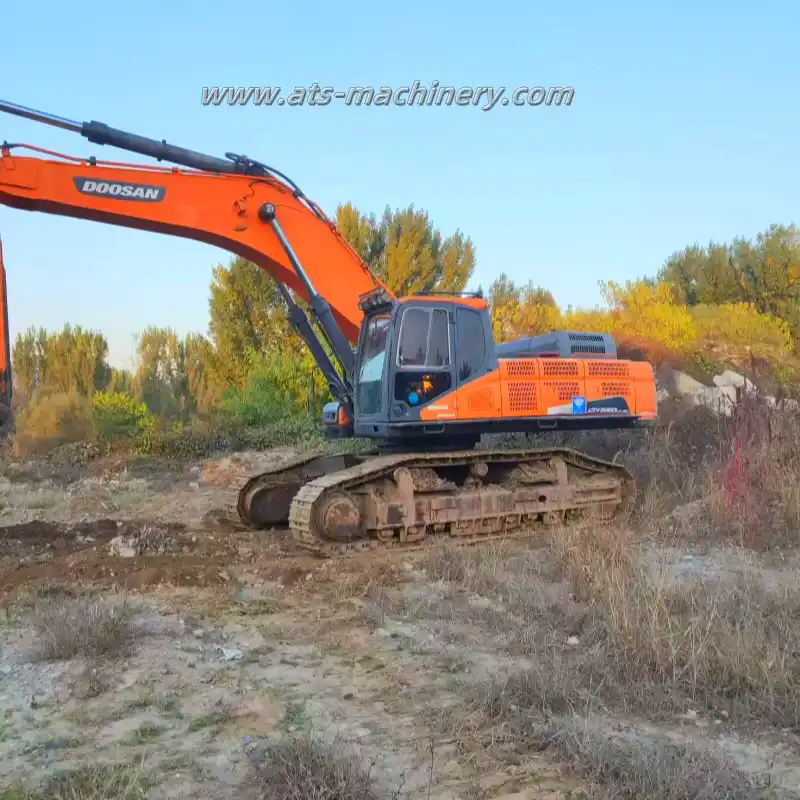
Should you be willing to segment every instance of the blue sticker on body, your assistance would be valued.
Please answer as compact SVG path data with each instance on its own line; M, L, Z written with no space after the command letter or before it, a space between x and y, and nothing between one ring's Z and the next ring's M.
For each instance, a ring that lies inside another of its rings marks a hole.
M572 397L572 414L585 414L587 409L585 397Z

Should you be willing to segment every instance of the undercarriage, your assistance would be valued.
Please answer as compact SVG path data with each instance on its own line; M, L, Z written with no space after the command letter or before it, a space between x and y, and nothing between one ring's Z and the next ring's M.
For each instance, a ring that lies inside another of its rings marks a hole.
M636 490L633 477L624 467L563 448L519 451L473 450L454 452L308 456L269 470L238 475L232 486L227 510L231 520L254 530L287 525L299 548L326 558L354 551L416 547L430 537L449 537L464 544L511 535L523 535L540 524L567 523L589 517L610 519L631 506Z

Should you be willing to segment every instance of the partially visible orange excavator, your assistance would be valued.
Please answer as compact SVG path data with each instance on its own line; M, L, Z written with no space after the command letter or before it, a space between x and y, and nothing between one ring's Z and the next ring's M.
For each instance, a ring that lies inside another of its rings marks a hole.
M631 503L636 492L633 478L625 468L565 448L509 450L480 447L482 436L490 433L622 428L652 425L656 417L656 388L650 364L617 359L615 341L607 334L559 331L496 345L487 304L481 294L424 292L399 298L375 277L321 209L281 172L243 155L210 156L119 130L95 121L81 123L0 100L0 110L80 134L95 145L111 145L173 166L132 164L66 156L29 145L4 143L0 152L0 203L19 209L80 218L204 241L250 260L276 281L293 327L309 347L335 398L324 408L323 423L329 438L362 437L374 441L373 453L303 457L277 468L268 459L231 479L229 510L232 522L259 529L286 522L300 547L323 556L364 549L415 547L429 536L446 535L464 543L526 533L536 522L549 524L591 514L612 517Z
M0 436L4 436L10 433L13 421L12 402L13 385L11 367L11 357L8 312L6 272L3 257L2 240L0 240L0 306L2 310L2 316L0 320Z

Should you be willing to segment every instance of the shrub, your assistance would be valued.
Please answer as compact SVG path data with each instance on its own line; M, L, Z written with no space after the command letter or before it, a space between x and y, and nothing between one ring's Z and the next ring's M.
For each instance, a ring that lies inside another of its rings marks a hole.
M374 800L385 795L378 792L371 777L369 769L364 767L356 756L347 754L338 739L327 746L308 734L299 734L280 741L267 741L250 753L250 772L249 783L264 800L294 800L301 797L310 800L340 799Z
M206 458L222 451L227 451L231 449L231 443L229 435L223 430L208 430L199 426L186 426L178 430L170 430L162 431L154 428L145 432L136 438L135 449L137 455L146 456L160 456L179 459L188 458Z
M276 418L260 426L244 425L240 418L221 420L210 426L188 425L179 430L150 430L136 439L135 450L138 455L149 455L180 459L208 458L222 452L233 452L243 450L263 450L278 446L293 445L297 446L322 444L321 432L314 419L307 415L296 415L283 418Z
M777 351L784 354L790 354L792 347L792 339L790 329L786 322L769 314L760 313L754 304L748 303L734 303L718 306L699 305L691 308L691 314L694 319L701 337L761 350L764 354L777 355Z
M65 393L47 389L35 391L30 401L19 413L16 419L16 446L21 453L31 455L44 452L60 445L89 439L92 434L92 406L88 399L75 392Z
M292 409L287 407L287 399L282 395L275 382L268 376L255 374L249 377L244 387L228 391L219 407L220 421L224 424L233 426L258 427L275 423L283 417L292 415Z
M253 427L242 429L232 438L235 449L252 449L261 450L273 447L293 444L314 443L321 440L321 432L316 420L307 415L291 416L277 421L271 425L258 428Z
M330 396L318 371L310 362L310 353L298 358L275 351L268 351L254 360L245 383L242 387L229 390L220 404L219 413L222 423L229 426L259 428L271 427L282 422L290 426L305 425L308 417L321 415L322 405L329 400Z
M19 784L0 790L1 800L140 800L144 797L150 784L140 768L132 765L122 764L102 764L91 766L83 766L74 770L63 770L46 779L38 789L28 788Z
M92 404L94 420L94 431L99 439L110 442L124 439L140 437L155 429L156 420L145 404L138 401L129 394L120 392L97 392L92 397Z
M102 599L55 596L44 602L37 608L33 619L36 635L31 655L36 660L48 661L67 660L77 656L92 657L104 656L124 652L133 639L134 635L132 607L125 601L115 603Z
M697 339L697 330L687 307L676 303L672 289L665 284L651 285L645 281L627 282L624 287L611 282L601 284L601 290L609 310L579 311L568 311L564 318L567 328L612 334L618 342L637 341L649 341L662 346L674 354L686 353Z

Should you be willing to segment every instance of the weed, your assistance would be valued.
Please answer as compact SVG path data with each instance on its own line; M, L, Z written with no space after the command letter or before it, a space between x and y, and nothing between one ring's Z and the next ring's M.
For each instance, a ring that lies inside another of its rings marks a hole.
M665 740L634 737L610 739L589 731L572 721L568 721L559 729L543 737L542 748L550 748L558 758L567 762L575 770L603 790L604 796L623 798L646 798L650 800L682 800L691 799L762 800L765 786L734 767L722 757L684 745L677 745Z
M650 712L684 707L691 701L736 717L759 717L781 727L798 728L800 717L800 589L769 588L745 577L732 584L698 579L679 582L670 581L661 569L649 570L635 561L630 543L615 530L597 529L593 538L565 531L552 540L571 575L576 592L594 608L594 630L588 633L584 649L591 646L594 659L584 673L609 675L627 704Z
M161 726L151 723L143 723L134 733L129 742L134 745L140 745L149 743L159 738L164 733L165 729Z
M326 746L305 734L277 742L270 742L255 752L251 757L250 783L260 800L351 800L377 800L381 796L373 785L369 771L365 769L357 758L345 754L338 741Z
M191 721L187 729L191 732L195 732L206 729L215 727L228 721L232 717L229 711L222 710L198 717Z
M66 660L79 656L93 658L123 654L134 641L135 631L132 623L133 611L127 601L115 603L99 598L78 598L55 597L42 602L34 612L32 621L37 635L31 651L32 659L42 661Z
M290 732L311 730L312 720L308 712L306 703L303 699L302 701L291 701L287 703L285 714L280 724L281 729Z
M169 714L179 719L182 718L181 707L181 700L179 696L175 695L159 695L154 701L157 708L166 714Z
M31 789L20 786L0 790L0 800L139 800L146 797L149 783L145 778L141 769L127 764L106 766L84 767L74 771L65 772L52 778L36 789Z
M736 723L751 719L797 730L800 726L800 595L797 587L773 588L743 577L739 581L671 580L664 567L643 565L636 538L616 528L598 526L552 531L549 550L561 565L557 568L535 551L520 552L510 545L432 552L428 568L435 577L451 579L441 596L429 601L427 615L439 629L436 639L443 643L460 623L470 622L485 647L487 635L495 647L526 656L531 665L493 676L489 682L462 685L468 709L492 720L512 707L540 714L560 714L601 705L618 711L655 715L702 710ZM489 601L474 605L458 597L459 590L468 594L480 591Z

